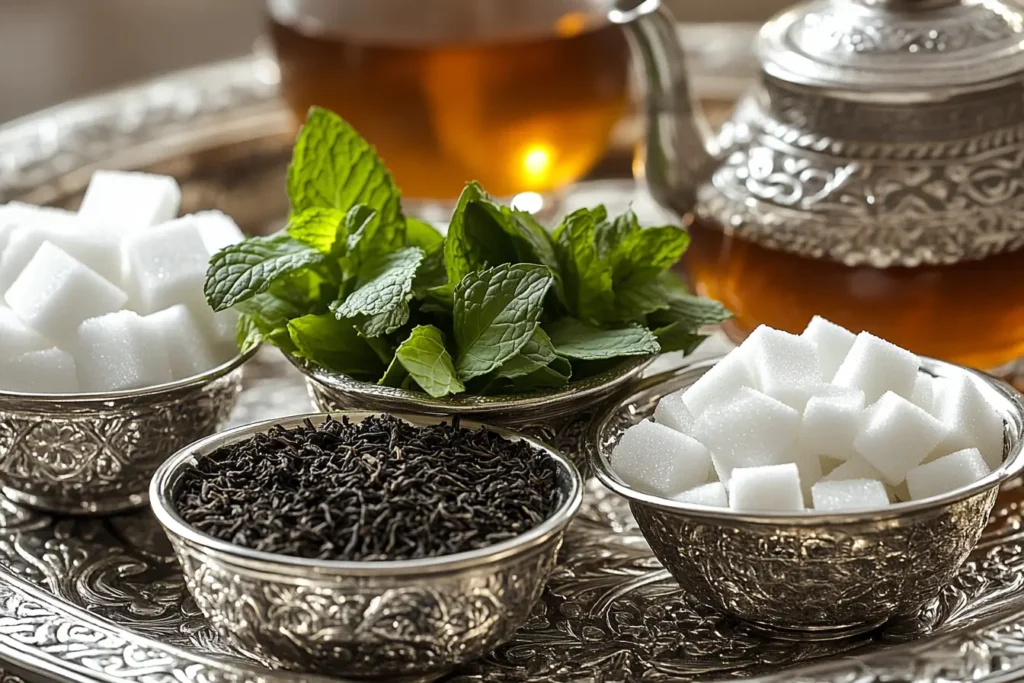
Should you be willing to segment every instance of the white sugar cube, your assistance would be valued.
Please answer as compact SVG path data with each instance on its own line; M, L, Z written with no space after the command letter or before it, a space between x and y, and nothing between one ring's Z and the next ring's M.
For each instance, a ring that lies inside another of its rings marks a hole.
M737 510L745 510L771 512L799 511L804 509L804 500L797 466L791 463L765 466L738 468L733 470L729 488L730 508Z
M978 449L990 469L996 469L1003 460L1004 442L1004 427L1003 420L986 399L976 381L966 373L938 381L935 386L936 390L934 409L936 417L947 426L947 433L937 447L939 453L950 453L973 447Z
M694 420L683 398L684 389L664 396L658 403L654 412L654 419L658 424L662 424L683 433L690 434Z
M6 293L5 300L15 314L28 326L36 330L62 348L69 344L79 324L84 320L122 309L127 300L125 293L54 245L44 242Z
M916 500L946 493L966 486L988 475L991 471L978 449L968 448L940 458L932 462L915 467L907 472L906 481L911 499Z
M32 351L43 350L54 345L37 332L27 327L8 307L0 306L0 358L8 358Z
M931 414L935 415L935 401L937 381L934 377L923 372L919 372L917 376L912 394L910 398L913 403Z
M56 207L40 206L17 201L13 201L0 206L0 226L7 224L16 227L28 226L33 227L81 229L83 223L75 212L70 211Z
M24 226L18 228L11 233L7 246L0 258L0 292L5 291L20 274L44 242L50 242L81 263L114 284L119 284L121 276L121 261L118 239L114 236L77 229L70 229Z
M0 357L0 390L13 392L39 394L72 394L79 390L74 359L66 352L55 348L32 351L11 357Z
M706 412L696 419L692 429L692 436L706 446L711 453L714 466L720 480L727 483L734 468L749 467L781 463L792 457L800 423L799 413L790 407L748 387L741 387L731 402Z
M837 371L832 383L838 386L856 388L864 391L866 404L872 404L888 391L908 399L912 396L920 365L919 356L865 332L858 335L849 352Z
M798 443L800 450L820 455L825 455L841 460L845 460L855 453L853 442L858 432L864 409L864 394L861 390L846 388L837 388L837 393L813 396L808 401L803 415Z
M721 482L713 482L707 484L701 485L683 492L674 496L673 499L680 502L713 507L728 507L728 500L726 488Z
M890 391L885 393L880 399L866 410L863 422L854 441L855 450L881 473L887 483L895 485L903 480L908 470L920 464L945 436L946 428L940 421L906 399Z
M762 325L755 330L743 343L740 350L757 387L765 394L801 411L813 390L823 383L822 376L818 365L816 345L807 339Z
M708 409L731 401L741 387L755 387L753 378L743 358L743 353L737 349L730 353L717 363L684 392L683 400L693 417L697 418Z
M830 382L852 346L856 337L852 332L819 316L814 316L801 335L801 336L815 344L818 362L823 381Z
M852 511L885 508L890 502L885 486L881 481L869 479L847 479L835 481L823 481L816 484L812 487L811 493L814 509L821 511Z
M708 481L711 464L707 449L692 438L665 426L645 420L627 429L613 451L610 461L612 469L629 485L638 490L669 497L693 488Z
M221 362L225 362L236 355L238 351L236 343L236 332L239 315L237 311L231 309L215 312L204 301L190 302L190 309L210 343L217 357Z
M882 474L860 455L855 455L844 462L824 476L823 480L830 481L837 481L855 479L882 479Z
M222 212L214 210L199 212L194 215L200 234L207 248L209 254L212 255L226 247L243 241L246 237L234 220Z
M121 233L137 230L169 221L177 215L181 199L181 191L176 181L172 177L134 172L101 170L94 173L82 201L78 214L82 220L103 230Z
M75 337L74 351L81 390L88 392L117 391L155 386L172 381L172 375L168 352L163 342L136 313L129 311L121 311L87 320L81 324Z
M178 221L132 233L126 237L123 246L126 271L125 286L130 298L131 308L141 314L149 314L182 303L197 306L203 301L203 287L209 256L195 223L191 221Z
M188 308L183 305L177 305L144 317L143 321L157 338L161 340L168 354L172 376L176 380L190 378L204 373L216 367L219 363L204 334Z

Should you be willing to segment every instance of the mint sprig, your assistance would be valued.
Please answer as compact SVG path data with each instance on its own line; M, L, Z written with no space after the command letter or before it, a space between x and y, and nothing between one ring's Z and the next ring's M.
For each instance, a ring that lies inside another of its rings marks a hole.
M286 230L228 247L212 257L204 292L214 310L239 310L238 345L246 351L264 342L332 371L387 386L420 390L437 398L462 393L511 393L556 389L609 368L625 358L673 350L689 353L704 339L702 329L730 317L719 303L691 295L671 269L687 248L690 235L676 226L642 228L632 212L610 218L603 206L575 211L551 233L529 215L499 203L475 182L466 185L443 237L432 225L402 215L400 192L374 149L350 126L328 110L313 108L296 142L287 182L292 211Z

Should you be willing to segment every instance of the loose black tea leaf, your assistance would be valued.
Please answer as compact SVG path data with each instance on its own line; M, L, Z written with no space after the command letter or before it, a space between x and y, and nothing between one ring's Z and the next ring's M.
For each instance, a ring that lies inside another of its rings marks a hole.
M486 547L524 533L551 515L558 503L555 463L524 441L512 441L484 428L470 430L453 424L419 427L387 415L354 423L329 419L318 427L309 422L292 430L278 427L213 452L184 474L174 503L184 521L210 536L251 549L305 558L355 561L400 560L442 556Z

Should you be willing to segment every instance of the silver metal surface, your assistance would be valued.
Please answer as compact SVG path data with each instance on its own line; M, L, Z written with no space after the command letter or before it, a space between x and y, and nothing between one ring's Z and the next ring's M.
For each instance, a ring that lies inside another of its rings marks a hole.
M1021 515L1024 488L1016 484L1001 494L980 543L939 596L914 615L878 631L837 642L767 640L757 631L686 593L654 557L630 512L627 502L595 481L587 487L581 512L567 530L559 563L529 620L513 639L487 657L459 668L451 679L460 683L505 683L510 680L557 682L743 679L802 683L829 681L867 683L1012 680L1024 674L1024 627L1018 607L1024 599L1024 520ZM17 670L41 671L59 681L103 680L135 683L335 681L268 669L267 662L244 657L213 630L189 594L175 554L157 521L147 511L101 518L56 518L0 502L0 659L15 663ZM309 411L302 377L269 348L247 365L246 386L231 424L239 424ZM663 368L679 361L673 358L658 362Z
M742 679L792 683L1007 681L1024 677L1024 516L1024 488L1016 481L1001 492L982 539L948 586L916 615L879 631L838 642L766 640L747 626L684 593L654 557L623 499L594 482L588 485L580 515L568 529L557 567L530 619L514 639L485 658L460 668L450 680L462 683L532 680L556 683ZM242 655L216 635L187 592L180 566L160 526L148 511L97 518L62 518L29 511L0 500L0 657L4 668L33 680L145 683L337 682L335 678L283 673ZM93 166L144 168L175 174L183 185L185 211L216 207L235 215L248 231L264 231L284 217L287 207L282 189L291 136L284 108L275 100L275 75L262 60L245 60L192 72L44 112L0 130L0 201L17 198L74 206ZM269 348L246 365L245 387L230 423L236 425L310 411L304 378ZM686 27L690 65L716 97L730 96L738 79L731 56L746 70L750 55L722 54L722 45L749 46L748 29ZM606 182L580 187L566 202L629 204L635 197L633 184ZM657 219L648 199L638 198L633 207ZM673 355L651 365L665 371L681 361ZM14 676L0 673L0 682L13 683Z
M506 641L526 622L555 564L565 530L581 505L582 480L572 464L540 443L514 432L495 430L508 438L526 441L553 460L557 469L558 505L547 519L518 537L481 549L443 557L404 561L354 562L309 560L259 552L209 537L184 523L175 511L174 500L181 476L199 460L223 446L250 438L280 422L269 421L234 429L199 442L170 458L154 476L150 499L157 518L167 532L181 565L189 591L217 634L241 651L283 667L361 678L437 676L488 653ZM418 425L438 424L445 419L399 414L399 418ZM307 418L319 423L328 416L321 413L291 418L279 424L297 427ZM375 413L335 413L358 422ZM464 427L477 428L479 423L463 421Z
M979 373L931 359L923 359L922 371L937 378L971 374L1004 422L1006 450L1001 466L971 486L928 499L895 504L885 509L841 514L807 512L760 514L681 503L634 490L617 477L609 464L610 454L625 428L650 416L660 397L691 385L718 361L713 358L681 372L650 378L643 387L631 391L595 421L588 447L592 467L602 483L628 500L640 528L656 556L689 594L726 612L769 629L796 632L793 637L809 639L842 637L880 625L895 617L915 614L951 581L983 532L1000 486L1019 478L1024 466L1024 398L1010 386Z
M628 359L616 368L586 379L572 382L562 390L503 396L456 396L448 398L434 399L421 392L393 388L358 381L307 362L289 357L291 361L307 378L310 394L316 406L324 412L356 410L406 413L437 416L458 414L469 419L517 430L550 444L568 457L586 477L589 473L587 461L581 447L585 432L595 414L614 392L639 375L653 358L647 357Z
M242 385L242 366L247 357L238 357L197 377L147 389L100 394L37 395L0 392L0 489L9 499L28 506L66 514L90 514L120 511L144 505L150 478L164 460L185 445L217 431L229 418Z
M655 199L680 215L692 212L726 232L767 247L809 257L880 268L977 260L1024 246L1024 187L1019 172L1024 156L1024 9L1012 2L960 0L929 2L871 2L864 0L812 0L798 5L764 25L757 44L762 73L733 116L716 137L709 137L689 90L689 79L667 20L651 0L626 23L635 57L642 62L647 86L645 175Z

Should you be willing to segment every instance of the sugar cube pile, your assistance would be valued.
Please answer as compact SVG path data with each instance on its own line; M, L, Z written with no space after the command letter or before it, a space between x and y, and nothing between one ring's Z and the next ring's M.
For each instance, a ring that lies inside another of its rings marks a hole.
M609 461L619 478L637 490L689 504L763 513L808 511L845 512L883 508L891 504L932 497L970 485L1001 465L1004 455L1004 423L986 398L981 381L967 373L937 378L922 370L918 356L867 332L856 334L817 316L799 336L762 326L692 385L661 398L652 417L625 430Z
M210 255L226 246L242 241L244 235L231 218L216 210L178 217L182 193L174 178L143 173L97 170L93 176L78 212L13 202L0 206L0 391L57 394L126 390L149 387L202 374L235 356L235 312L214 313L206 304L202 289Z

